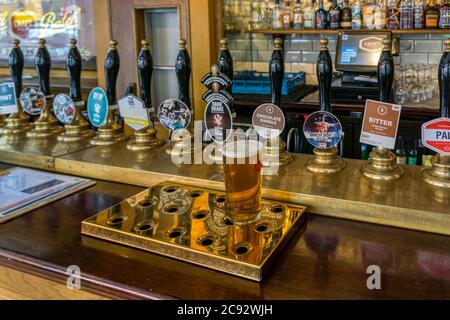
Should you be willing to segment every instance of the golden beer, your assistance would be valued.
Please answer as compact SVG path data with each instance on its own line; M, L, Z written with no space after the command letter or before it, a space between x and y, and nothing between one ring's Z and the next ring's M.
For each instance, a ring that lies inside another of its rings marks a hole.
M225 182L228 216L236 223L244 223L251 222L257 219L261 210L262 177L261 176L262 165L260 161L259 154L263 147L263 143L253 140L246 141L244 140L225 143L224 150L224 164Z

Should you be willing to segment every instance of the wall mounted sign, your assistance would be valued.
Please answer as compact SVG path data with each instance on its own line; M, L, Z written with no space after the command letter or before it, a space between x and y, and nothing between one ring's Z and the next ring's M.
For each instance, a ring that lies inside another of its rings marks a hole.
M425 123L422 126L422 141L423 145L430 149L443 155L450 156L450 119L443 117L441 118L435 119Z
M261 105L254 111L252 119L252 123L258 134L260 136L264 138L269 139L277 137L281 134L284 129L285 125L285 117L281 109L273 104L267 103Z
M28 87L23 90L20 96L20 100L23 110L28 114L34 116L40 115L41 112L46 105L46 98L43 92L36 87Z
M380 102L372 100L367 100L366 103L364 116L361 133L360 142L371 145L383 147L389 149L394 149L395 145L401 110L401 106L399 105Z
M106 94L102 88L96 86L90 93L88 99L88 103L87 108L89 120L94 127L98 127L102 126L106 122L108 114L108 102Z
M9 83L4 83L0 84L0 114L9 114L14 113L18 111L17 100L15 92L15 87L13 82L7 82Z
M338 144L341 139L342 135L342 126L339 120L331 113L323 111L318 111L311 114L304 122L303 131L308 142L313 146L317 148L324 149L328 149L334 147Z
M232 82L224 73L218 72L214 76L212 73L208 73L202 78L201 83L210 90L214 92L218 92L224 90L230 86L231 86Z
M191 121L192 113L189 107L183 102L177 99L169 99L162 102L158 109L157 115L161 124L167 129L171 131L187 128Z
M74 117L76 112L76 108L74 103L73 101L68 95L64 94L59 94L54 98L53 105L53 111L56 117L61 123L66 124L70 123Z
M216 101L212 101L208 103L205 109L204 116L204 120L206 131L211 138L215 141L219 143L223 143L229 139L233 130L233 122L231 113L228 105L218 100Z
M119 100L118 103L121 116L124 117L124 121L128 126L137 131L144 128L149 127L150 124L148 111L145 107L145 102L131 94Z

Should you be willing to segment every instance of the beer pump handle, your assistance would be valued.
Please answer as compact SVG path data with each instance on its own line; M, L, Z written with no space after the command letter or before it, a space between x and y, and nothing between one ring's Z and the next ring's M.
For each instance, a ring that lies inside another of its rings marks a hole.
M77 47L77 39L71 39L70 42L70 49L69 49L66 61L67 73L68 71L70 86L70 96L74 102L78 102L82 100L81 85L82 60L81 55Z
M234 71L233 60L230 52L228 48L228 39L224 38L220 40L220 42L221 46L218 61L219 71L224 74L232 81L233 79ZM232 95L232 86L230 86L225 90Z
M449 118L450 116L449 109L450 111L450 39L446 39L444 43L445 43L445 50L443 55L440 61L438 72L438 76L440 95L440 116Z
M22 90L22 81L24 65L24 56L22 51L20 47L20 40L16 39L13 42L13 47L9 55L8 63L9 65L11 76L15 86L16 97L19 98Z
M50 81L51 59L50 54L46 46L46 39L39 39L39 47L36 54L35 59L36 69L39 81L39 87L46 97L51 96Z
M331 88L333 68L332 59L328 50L328 38L321 38L320 41L321 46L317 61L317 76L319 88L319 101L320 105L319 107L320 111L332 112L331 103Z
M385 38L383 41L383 47L382 52L379 59L377 67L377 75L379 87L379 99L381 102L392 103L393 101L393 92L394 70L394 62L393 57L391 51L391 39Z
M109 44L109 49L105 59L104 66L105 74L106 90L109 106L117 104L116 88L117 80L118 75L120 67L120 58L117 49L118 42L112 39Z
M281 100L281 95L284 73L285 70L284 65L284 59L282 49L282 38L275 38L274 43L275 47L270 60L269 69L271 89L271 103L276 105L280 108Z
M140 52L138 56L138 62L137 64L139 77L140 95L145 104L146 108L150 108L152 103L151 98L151 83L153 71L153 59L149 49L149 42L146 40L142 40L141 43L142 47Z
M189 108L191 104L190 101L189 85L190 83L191 69L191 64L190 57L187 51L186 46L186 40L180 38L179 43L179 51L176 59L175 68L176 73L178 81L179 93L179 100L183 101Z

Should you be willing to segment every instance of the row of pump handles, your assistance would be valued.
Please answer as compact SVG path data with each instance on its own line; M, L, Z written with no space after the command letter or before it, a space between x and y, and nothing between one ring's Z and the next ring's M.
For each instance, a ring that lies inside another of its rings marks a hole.
M328 39L322 37L320 41L321 47L316 66L319 91L320 111L332 112L331 107L331 85L333 73L333 63L328 48ZM394 62L391 52L391 40L387 37L383 42L383 49L378 62L377 73L379 88L379 101L393 103ZM271 103L281 107L281 94L284 74L285 70L284 57L281 38L274 38L274 49L269 64L269 73L271 89ZM140 96L147 108L151 108L151 84L153 69L153 61L148 42L143 40L141 49L137 58L137 65L139 81ZM191 108L190 93L191 63L185 40L181 39L179 43L179 51L176 58L175 68L178 84L179 99ZM402 169L395 166L395 158L389 150L378 148L375 156L370 158L376 162L367 168L366 176L382 180L396 179L402 175ZM77 46L77 41L72 38L66 62L70 85L70 96L75 103L82 101L81 84L82 58ZM116 85L120 67L120 59L117 48L118 43L111 40L104 64L107 99L110 105L117 105ZM450 91L450 39L446 39L445 44L445 50L439 65L440 117L449 117ZM44 39L40 39L35 61L40 90L51 100L50 78L51 58ZM24 57L19 45L20 40L14 40L12 50L9 56L9 64L12 78L15 85L16 97L20 96L22 88L22 77L24 66ZM220 39L221 46L217 64L219 71L223 73L232 81L234 73L232 56L228 48L228 39ZM316 150L315 155L321 165L327 160L332 162L336 160L333 152L323 153ZM343 169L346 165L338 164L338 171ZM447 166L442 174L449 175ZM232 95L232 85L226 89ZM380 170L384 172L382 176L377 175ZM234 113L233 106L229 105L231 112Z

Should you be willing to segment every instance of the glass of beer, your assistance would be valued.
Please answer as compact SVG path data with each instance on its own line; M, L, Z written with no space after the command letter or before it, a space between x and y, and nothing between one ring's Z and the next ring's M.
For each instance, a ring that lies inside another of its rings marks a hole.
M263 147L263 143L255 140L237 140L225 144L223 149L224 159L224 167L227 208L228 215L234 223L240 224L253 222L259 218L261 208L262 178L261 174L262 166L260 159L260 153Z

